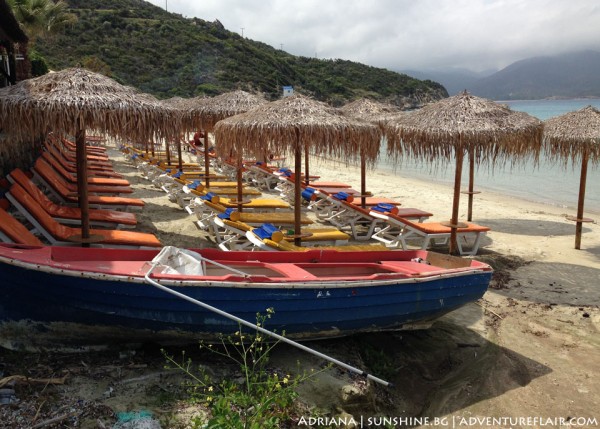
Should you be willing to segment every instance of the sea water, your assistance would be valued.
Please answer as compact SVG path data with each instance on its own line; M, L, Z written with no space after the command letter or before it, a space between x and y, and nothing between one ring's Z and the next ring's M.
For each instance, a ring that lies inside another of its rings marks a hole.
M581 166L580 162L564 164L552 163L542 155L537 165L531 160L513 166L510 162L503 166L476 166L475 170L474 189L483 192L487 190L532 201L565 208L565 213L574 215L578 198ZM385 148L382 148L378 169L392 171L397 175L452 185L454 181L455 164L452 160L445 167L433 166L427 163L406 159L399 162L387 158ZM501 101L515 111L522 111L544 120L591 105L600 110L600 99L571 99L567 100L541 100ZM585 212L600 214L600 167L589 162L588 169L585 202ZM468 185L468 158L464 160L462 185L463 191Z

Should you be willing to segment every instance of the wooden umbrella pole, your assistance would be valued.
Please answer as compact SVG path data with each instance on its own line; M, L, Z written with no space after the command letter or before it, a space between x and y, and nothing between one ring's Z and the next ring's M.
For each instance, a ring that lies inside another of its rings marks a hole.
M242 171L243 167L242 156L241 152L238 152L237 163L238 165L236 179L237 177L237 206L240 213L243 211L243 202ZM206 142L205 145L206 147Z
M309 187L310 182L309 175L309 154L308 145L305 145L304 150L305 148L305 185ZM299 170L295 170L300 174L301 172L301 168Z
M81 230L82 246L86 247L90 245L86 241L90 236L88 192L87 179L87 165L86 142L86 130L78 123L76 133L76 149L77 171L77 184L79 197L78 201L81 214Z
M167 138L165 138L166 159L167 166L171 164L170 150L169 143Z
M177 143L178 161L178 168L181 172L183 167L182 158L182 153L181 138L177 138Z
M366 159L365 154L363 149L361 152L361 206L364 210L366 207Z
M302 159L302 153L300 143L299 129L296 128L296 140L295 156L294 193L294 232L295 236L294 241L295 245L300 246L301 244L301 181Z
M459 144L456 148L456 163L455 178L453 202L452 215L451 221L450 223L451 233L449 249L450 254L455 254L457 249L457 233L458 217L460 197L460 193L462 169L464 154L462 146Z
M209 175L210 164L209 155L209 145L208 132L206 131L201 130L204 136L204 180L207 188L209 185L209 180L210 182ZM240 169L241 167L241 159L240 161ZM237 199L241 200L241 198Z
M474 150L470 150L469 155L469 177L468 200L468 211L467 220L472 221L473 202L474 196L474 173L475 157Z
M575 249L580 249L581 245L582 229L583 223L584 205L586 185L587 176L588 156L589 156L587 148L584 148L582 155L582 162L580 180L579 194L577 214L576 226Z

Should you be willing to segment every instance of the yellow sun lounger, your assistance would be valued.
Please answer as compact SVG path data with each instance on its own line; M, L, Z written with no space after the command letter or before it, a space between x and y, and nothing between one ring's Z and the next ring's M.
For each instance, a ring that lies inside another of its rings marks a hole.
M217 244L223 250L244 250L255 246L256 244L251 241L247 233L252 231L257 228L243 222L220 218L215 216L212 220L214 227L219 229ZM302 231L308 234L304 241L313 245L323 244L340 245L347 243L350 237L346 234L334 228L318 228L312 229L308 228ZM293 237L287 237L283 232L279 231L282 240L293 240Z
M287 203L278 199L257 198L253 200L244 202L242 205L243 207L243 211L247 210L258 211L267 211L279 209L289 209L292 207ZM227 208L231 207L236 209L238 206L237 202L232 200L228 198L221 198L220 203Z
M324 243L323 238L328 238L333 240L333 245L323 246L317 246L321 248L344 251L377 251L386 250L385 246L380 244L370 245L346 245L347 241L335 240L345 234L348 239L350 237L342 232L329 229L308 229L304 231L311 233L311 237L307 237L307 246L297 246L291 242L292 238L275 229L273 225L267 224L263 224L262 226L246 232L246 236L250 242L252 242L256 248L263 250L304 251L311 249L314 245ZM322 241L310 241L310 238Z
M275 250L280 251L305 251L314 250L315 247L301 246L297 246L292 243L285 240L278 242L268 239L263 239L261 243L255 243L262 250L271 251ZM319 249L334 250L343 252L352 251L356 252L357 251L363 252L364 251L380 251L391 250L380 244L367 244L363 245L353 245L331 246L319 246L315 248Z

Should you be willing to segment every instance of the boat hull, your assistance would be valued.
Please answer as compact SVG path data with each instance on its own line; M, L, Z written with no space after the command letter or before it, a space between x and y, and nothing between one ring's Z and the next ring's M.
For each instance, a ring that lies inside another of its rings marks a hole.
M91 273L73 269L73 263L51 266L16 258L18 254L3 254L0 248L0 272L2 279L0 290L0 345L14 349L89 349L110 344L152 342L167 343L214 339L221 334L232 334L240 329L238 323L158 289L147 283L142 276L108 274L104 272ZM488 288L492 270L464 270L455 273L414 279L405 277L397 278L352 279L351 275L340 280L332 279L306 281L294 280L278 282L230 278L219 280L192 279L184 281L167 278L160 279L160 284L252 323L256 322L257 313L266 315L269 308L275 310L264 326L291 339L314 339L348 335L356 333L410 328L419 323L428 322L482 296Z

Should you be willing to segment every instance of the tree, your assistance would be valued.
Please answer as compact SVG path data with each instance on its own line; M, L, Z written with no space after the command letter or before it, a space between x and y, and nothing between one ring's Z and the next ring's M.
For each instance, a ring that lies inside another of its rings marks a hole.
M65 27L74 23L77 21L77 16L69 12L67 3L62 0L55 1L51 0L7 0L11 7L16 18L23 27L28 35L32 44L37 38L49 36L61 32Z

